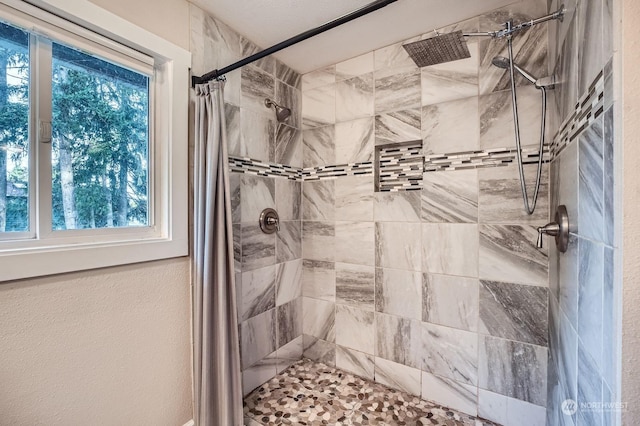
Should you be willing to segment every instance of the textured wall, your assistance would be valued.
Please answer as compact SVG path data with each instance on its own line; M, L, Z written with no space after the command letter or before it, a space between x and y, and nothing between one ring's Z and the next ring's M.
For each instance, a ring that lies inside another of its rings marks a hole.
M65 425L83 423L114 425L129 424L180 425L192 418L191 393L190 317L189 261L184 258L26 280L0 285L0 376L3 384L0 393L1 424L32 424ZM171 14L171 19L155 16L157 1L112 1L95 3L183 47L188 49L188 4L183 0L164 1L162 13Z
M614 267L619 245L614 237L615 175L615 157L619 155L620 140L616 132L618 116L613 112L616 107L613 79L619 77L612 66L613 46L612 0L583 1L567 2L567 14L554 37L550 38L551 50L557 52L554 70L559 79L552 119L561 130L567 122L581 122L571 132L571 138L559 151L551 166L551 206L566 204L570 216L571 234L569 249L564 255L552 248L550 254L550 349L548 424L612 424L618 412L602 408L598 404L619 401L617 372L619 367L617 347L617 299L620 289L614 286ZM572 118L575 108L582 108L590 93L604 93L600 101L586 104L585 114ZM578 402L577 413L563 412L562 403L568 399ZM555 0L550 8L557 8Z
M189 262L184 258L13 282L0 285L0 376L3 384L0 393L1 423L19 425L65 425L82 423L108 425L136 424L147 425L180 425L191 419L190 305L189 278Z
M548 176L546 166L537 211L529 218L523 211L517 168L513 165L464 170L425 172L422 191L374 193L374 176L349 176L303 183L303 323L305 355L469 413L511 425L544 424L546 397L548 276L546 251L535 248L536 228L548 220ZM422 139L424 155L512 149L514 145L510 90L505 72L490 65L492 57L505 54L505 41L470 40L471 58L419 70L398 43L303 76L303 167L374 161L375 145ZM539 77L547 73L547 26L540 26L515 38L516 61ZM546 13L546 2L523 2L453 26L467 31L492 30L511 17L518 22ZM536 145L540 123L540 93L520 78L521 131L525 145ZM526 166L530 187L534 179L535 166Z
M302 356L302 316L301 277L302 271L300 206L301 182L278 178L235 173L230 176L232 191L232 202L236 259L236 277L243 377L243 386L246 394ZM228 74L225 92L229 155L237 157L249 158L264 162L301 166L302 159L300 120L300 75L273 58L268 57ZM191 47L193 55L193 73L197 75L226 66L259 50L257 46L223 23L206 14L199 8L191 6ZM266 208L276 208L281 221L279 232L269 235L262 233L258 225L259 213ZM292 115L286 123L276 123L274 111L264 106L265 97L292 109Z

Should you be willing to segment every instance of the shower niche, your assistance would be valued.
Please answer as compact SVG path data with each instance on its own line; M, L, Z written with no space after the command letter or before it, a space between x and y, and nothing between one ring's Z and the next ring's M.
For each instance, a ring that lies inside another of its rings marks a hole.
M422 152L422 140L410 141L380 145L376 146L374 167L375 177L375 192L392 192L418 190L422 189L423 183L424 159Z

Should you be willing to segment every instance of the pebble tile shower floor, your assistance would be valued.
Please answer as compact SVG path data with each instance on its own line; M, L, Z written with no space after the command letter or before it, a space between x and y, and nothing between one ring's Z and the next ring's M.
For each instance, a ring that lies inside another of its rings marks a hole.
M304 359L296 363L248 395L244 401L245 426L272 425L411 425L438 425L491 426L495 423L457 412L414 396L359 377L314 361Z

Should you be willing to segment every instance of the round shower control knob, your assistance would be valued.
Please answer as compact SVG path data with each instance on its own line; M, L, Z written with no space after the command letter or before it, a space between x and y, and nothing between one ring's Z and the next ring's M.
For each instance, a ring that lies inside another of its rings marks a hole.
M259 219L259 224L262 231L267 234L271 234L279 230L280 227L279 222L279 218L278 214L274 209L270 208L265 208L261 213Z

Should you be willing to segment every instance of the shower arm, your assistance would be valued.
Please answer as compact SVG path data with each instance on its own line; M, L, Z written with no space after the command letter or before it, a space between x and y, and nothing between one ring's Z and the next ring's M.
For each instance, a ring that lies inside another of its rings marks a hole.
M551 20L560 20L562 23L565 11L564 5L561 5L557 11L539 18L523 22L517 25L508 25L506 22L503 26L503 29L497 31L481 32L471 32L463 33L463 36L468 37L490 37L498 39L506 37L520 31Z

